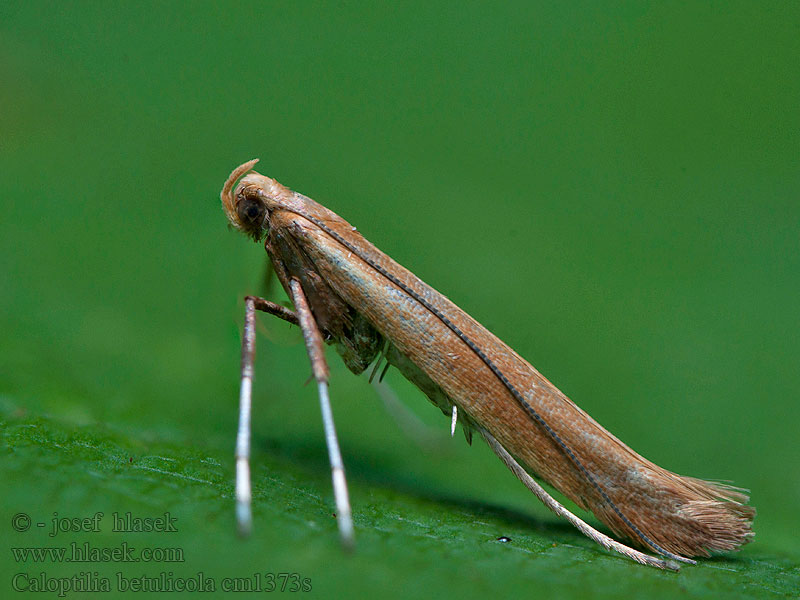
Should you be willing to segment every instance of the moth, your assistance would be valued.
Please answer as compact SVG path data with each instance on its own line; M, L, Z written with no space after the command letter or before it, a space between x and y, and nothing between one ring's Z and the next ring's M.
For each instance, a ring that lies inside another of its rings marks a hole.
M349 370L358 375L382 357L424 393L451 421L452 430L460 422L469 439L475 431L523 484L557 514L565 518L591 539L640 563L677 571L680 562L695 563L690 557L735 550L752 539L755 509L749 505L745 489L675 474L645 459L602 427L513 350L448 299L368 242L350 223L317 202L251 170L258 160L251 160L232 171L221 192L222 207L231 225L256 241L263 241L277 276L295 306L294 311L261 298L246 296L239 420L237 439L237 517L241 533L251 528L250 449L250 419L256 311L263 311L300 326L318 389L330 459L339 530L344 546L353 547L354 533L343 464L330 405L324 343L334 345ZM621 543L591 527L561 505L540 486L535 475L593 514L617 535L658 556L652 556Z

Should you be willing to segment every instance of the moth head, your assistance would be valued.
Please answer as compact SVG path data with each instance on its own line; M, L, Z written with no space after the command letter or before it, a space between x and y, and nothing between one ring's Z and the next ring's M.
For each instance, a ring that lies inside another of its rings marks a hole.
M262 239L269 229L269 213L275 204L272 199L285 188L273 180L257 173L248 173L259 160L254 159L236 168L228 178L221 192L222 206L231 226L258 241Z

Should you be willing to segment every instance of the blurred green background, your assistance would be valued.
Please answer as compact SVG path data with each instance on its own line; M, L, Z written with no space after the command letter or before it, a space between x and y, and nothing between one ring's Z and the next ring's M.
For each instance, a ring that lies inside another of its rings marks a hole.
M800 6L796 2L672 3L243 3L9 3L0 4L0 415L2 419L2 594L8 598L14 573L63 577L86 571L112 580L150 575L214 579L294 572L310 579L315 596L583 597L784 597L798 593L797 507L800 502L797 399L800 322ZM298 330L260 317L254 415L255 536L244 543L234 536L233 461L243 295L261 291L264 249L227 229L217 193L232 168L260 156L259 170L336 210L381 248L487 325L623 441L667 469L700 477L726 479L752 490L757 537L743 551L665 575L602 552L539 505L482 444L449 439L449 422L394 371L386 380L423 426L409 436L363 377L355 378L331 352L333 400L355 513L358 553L345 557L338 546L327 460L315 392ZM71 564L20 562L8 547L69 545L72 541L100 546L181 547L184 563ZM49 524L52 516L89 516L105 512L103 532L48 536L44 528L15 533L10 523L15 512ZM178 517L178 533L122 534L109 531L111 512Z

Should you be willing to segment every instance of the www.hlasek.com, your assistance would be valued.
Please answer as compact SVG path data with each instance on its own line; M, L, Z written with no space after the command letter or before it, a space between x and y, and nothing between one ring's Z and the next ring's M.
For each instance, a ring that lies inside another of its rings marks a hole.
M14 547L10 549L16 563L58 563L153 562L185 562L184 552L182 547L143 547L138 549L124 542L116 546L95 546L87 542L79 543L73 542L66 546Z

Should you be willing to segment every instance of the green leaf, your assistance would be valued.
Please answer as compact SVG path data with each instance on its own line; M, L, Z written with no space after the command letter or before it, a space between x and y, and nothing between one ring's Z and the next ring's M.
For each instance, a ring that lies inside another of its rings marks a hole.
M181 585L180 580L213 581L218 591L228 578L239 578L236 585L255 585L254 574L297 573L310 579L314 592L325 597L355 597L380 588L382 597L454 595L465 598L532 593L570 597L606 597L635 596L645 589L653 598L673 595L762 598L790 596L800 583L797 563L754 548L737 555L702 561L675 574L644 568L600 549L553 516L528 514L506 507L395 484L360 465L349 472L357 536L357 552L347 556L339 546L323 446L294 443L257 447L254 458L255 531L251 539L241 540L235 534L232 493L233 468L229 449L175 445L161 439L134 438L108 428L96 426L67 427L51 419L6 410L3 425L2 479L7 485L4 504L6 558L12 548L90 546L112 548L125 544L140 549L178 549L184 562L71 564L4 561L3 581L21 572L36 577L44 571L50 579L69 578L75 573L92 572L95 582L108 577L112 590L168 572L167 585ZM167 513L174 518L177 532L113 532L114 514L154 519ZM52 537L54 512L59 519L91 518L99 511L104 513L98 532L62 532ZM18 533L7 527L13 513L25 513L46 526ZM149 585L165 585L159 578Z

